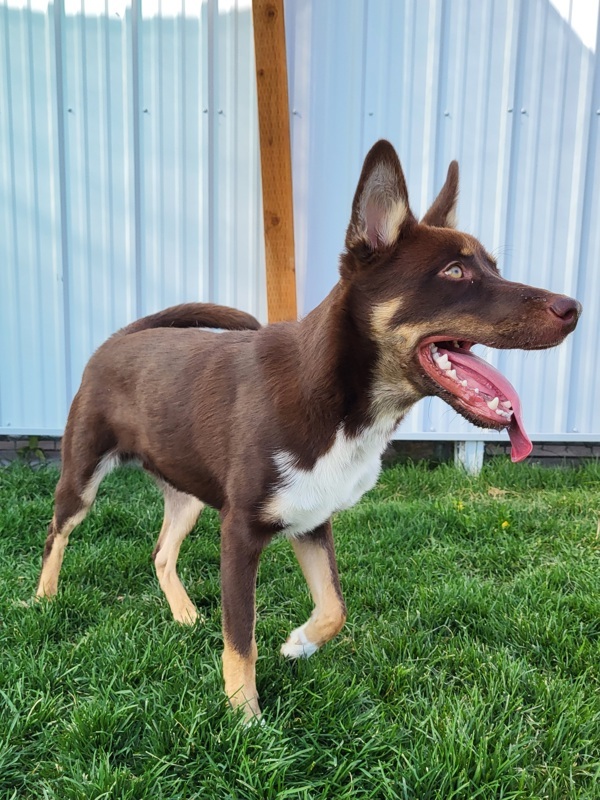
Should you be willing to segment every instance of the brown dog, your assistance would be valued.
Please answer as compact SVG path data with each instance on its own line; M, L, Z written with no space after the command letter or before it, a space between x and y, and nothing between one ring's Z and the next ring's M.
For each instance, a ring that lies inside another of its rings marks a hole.
M288 657L308 656L340 631L346 616L335 560L330 518L333 512L353 505L378 479L381 454L401 419L418 399L436 394L478 426L509 429L514 461L528 456L531 446L523 427L518 396L506 379L470 351L474 342L497 348L541 349L557 345L575 328L581 308L575 300L502 279L493 259L476 239L453 229L458 188L458 165L451 163L444 188L420 223L412 215L401 165L391 144L380 140L367 155L355 196L338 281L329 296L303 320L260 328L256 320L243 312L202 304L181 305L134 322L109 339L91 358L69 414L63 442L63 466L45 549L37 596L54 596L68 534L83 520L108 469L127 458L139 459L164 492L165 517L153 556L158 578L177 622L193 622L198 614L175 572L178 551L206 502L220 510L222 526L222 589L225 689L231 703L251 719L260 714L255 681L255 580L261 551L278 532L289 536L316 605L310 619L291 633L281 652ZM230 329L221 333L192 329L198 326Z

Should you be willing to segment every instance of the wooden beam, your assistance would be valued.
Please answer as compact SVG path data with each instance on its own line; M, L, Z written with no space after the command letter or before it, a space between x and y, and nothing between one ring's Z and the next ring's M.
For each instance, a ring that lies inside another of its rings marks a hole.
M292 177L286 51L283 0L252 0L253 15L261 162L268 310L269 323L297 318L293 220Z

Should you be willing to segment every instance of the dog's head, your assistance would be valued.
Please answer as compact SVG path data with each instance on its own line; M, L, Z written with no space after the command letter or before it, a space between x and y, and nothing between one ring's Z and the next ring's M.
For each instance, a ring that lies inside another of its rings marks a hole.
M451 162L444 187L420 223L410 209L405 179L396 153L390 142L378 141L367 155L355 196L341 264L342 283L346 285L353 310L379 351L373 401L393 409L395 393L414 399L437 394L474 424L488 428L507 428L511 439L513 460L523 460L531 450L531 443L524 430L518 393L496 369L470 352L476 342L494 348L542 349L558 345L575 328L582 306L572 298L502 279L495 261L478 240L455 229L458 188L458 163Z

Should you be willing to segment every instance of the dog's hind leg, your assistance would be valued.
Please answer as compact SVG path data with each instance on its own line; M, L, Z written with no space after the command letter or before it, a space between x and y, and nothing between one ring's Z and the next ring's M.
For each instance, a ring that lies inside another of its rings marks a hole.
M164 518L157 544L153 553L153 558L159 582L169 604L174 618L179 623L192 624L198 619L198 613L181 582L176 570L177 560L182 542L195 525L204 504L194 496L177 491L171 486L161 481L159 485L164 495Z
M292 545L310 590L315 606L309 620L291 633L281 649L282 654L290 658L308 657L340 631L346 621L346 609L340 588L330 520L310 533L296 539L292 539Z
M54 515L49 526L43 554L42 567L36 594L37 597L51 597L56 594L58 587L58 579L66 546L70 535L74 528L83 521L95 499L99 485L103 478L118 462L118 457L111 453L107 453L88 468L75 473L69 462L65 463L56 489ZM82 472L91 476L87 480L81 477Z

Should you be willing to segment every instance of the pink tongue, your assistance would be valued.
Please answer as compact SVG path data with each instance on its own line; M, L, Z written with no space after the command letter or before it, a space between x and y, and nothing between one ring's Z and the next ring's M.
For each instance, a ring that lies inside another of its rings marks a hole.
M479 376L496 389L512 404L513 414L508 431L511 444L511 461L516 462L522 461L531 453L533 446L526 432L523 424L520 400L515 389L504 376L487 362L467 350L445 351L452 362ZM489 394L491 390L482 383L482 389Z

